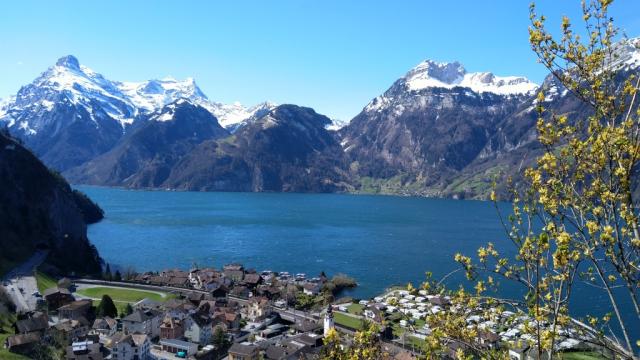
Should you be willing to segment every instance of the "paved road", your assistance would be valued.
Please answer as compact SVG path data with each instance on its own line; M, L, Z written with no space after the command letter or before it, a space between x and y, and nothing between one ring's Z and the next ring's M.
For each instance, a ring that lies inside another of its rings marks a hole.
M23 263L9 272L3 279L3 285L7 291L16 306L16 311L20 313L35 310L38 298L34 294L38 292L37 283L34 273L35 269L43 262L48 254L48 251L37 251L33 256Z
M38 250L27 260L6 274L3 280L9 280L17 277L24 276L33 276L33 273L36 267L40 265L45 259L49 252L45 250Z
M315 322L319 320L319 316L311 313L299 310L291 309L281 309L276 307L272 307L272 310L280 315L280 317L286 320L291 321L305 320Z

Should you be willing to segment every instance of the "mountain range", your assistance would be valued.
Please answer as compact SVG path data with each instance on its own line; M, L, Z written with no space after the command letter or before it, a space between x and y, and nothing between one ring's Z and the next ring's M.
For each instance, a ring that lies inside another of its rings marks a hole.
M497 76L489 72L470 73L458 62L444 63L428 60L421 62L368 104L348 123L332 120L307 107L289 104L279 106L268 101L248 108L238 104L223 104L209 100L192 79L180 81L168 78L137 83L112 81L82 65L72 56L66 56L13 96L0 102L0 122L49 166L59 171L73 183L146 188L212 191L263 191L383 193L464 198L486 198L495 179L518 174L520 168L531 164L541 150L536 138L536 95L540 89L545 93L545 106L548 110L574 118L588 114L590 110L549 75L540 86L519 76ZM623 72L636 71L640 66L640 38L620 42L616 46L617 60L614 65Z

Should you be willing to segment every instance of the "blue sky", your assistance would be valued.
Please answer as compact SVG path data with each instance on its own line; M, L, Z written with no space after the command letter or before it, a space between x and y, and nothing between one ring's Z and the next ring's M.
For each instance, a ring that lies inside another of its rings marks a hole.
M491 71L499 75L524 75L539 83L547 73L537 62L528 45L528 0L362 1L335 0L211 1L21 1L3 2L0 12L0 97L11 95L64 55L73 54L84 64L114 80L138 81L171 75L177 78L193 77L210 99L223 102L239 101L247 105L266 100L310 106L329 116L348 120L359 112L371 99L385 90L398 78L422 60L459 61L470 71ZM617 0L610 11L617 24L631 36L640 36L640 0ZM561 14L579 19L580 4L578 0L538 0L539 11L551 18L550 25L557 27Z

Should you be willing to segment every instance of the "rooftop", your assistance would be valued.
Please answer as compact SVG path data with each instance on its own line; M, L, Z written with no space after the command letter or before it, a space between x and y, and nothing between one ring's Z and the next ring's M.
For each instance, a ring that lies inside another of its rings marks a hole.
M185 349L189 349L190 347L197 346L197 344L186 341L175 339L161 339L160 342L161 345L165 345L172 346L178 348Z
M254 354L258 349L256 346L252 345L246 345L238 343L234 343L229 350L229 354L230 353L241 355L250 356Z

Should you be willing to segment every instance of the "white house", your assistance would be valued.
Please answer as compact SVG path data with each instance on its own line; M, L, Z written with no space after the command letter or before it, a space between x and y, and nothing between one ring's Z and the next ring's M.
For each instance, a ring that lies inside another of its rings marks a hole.
M124 336L114 344L112 351L112 359L117 360L151 360L150 351L150 344L149 337L144 334L130 334Z
M123 331L128 334L139 333L148 335L153 338L160 335L160 326L162 319L162 315L159 311L149 310L145 311L141 310L135 310L133 313L122 319Z
M305 283L303 286L303 290L304 294L313 296L318 295L321 289L320 285L316 283Z
M246 309L246 317L251 321L259 321L269 316L271 312L268 299L263 297L254 297L249 300Z
M207 316L203 316L199 314L194 314L186 319L184 337L190 341L204 346L205 345L209 344L212 337L212 330L213 332L212 322L211 318Z
M94 334L99 335L100 339L113 336L117 330L117 322L115 319L108 317L102 318L97 318L94 322L90 331L89 334Z

